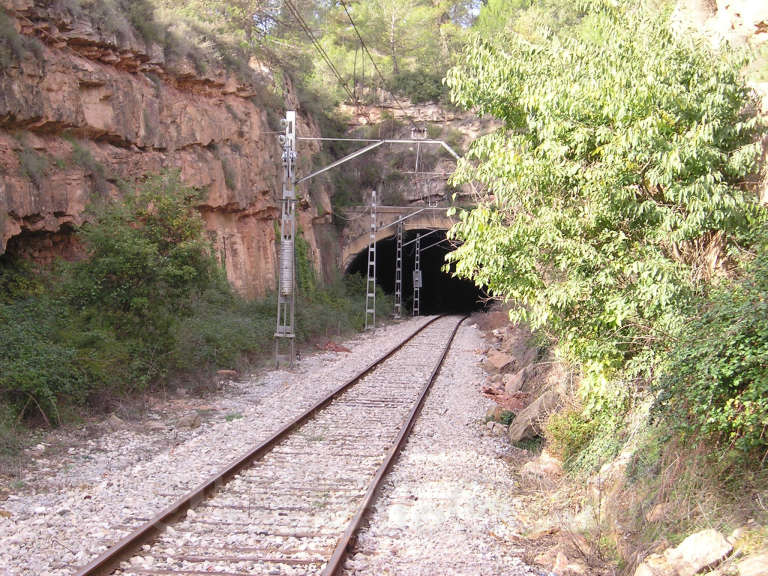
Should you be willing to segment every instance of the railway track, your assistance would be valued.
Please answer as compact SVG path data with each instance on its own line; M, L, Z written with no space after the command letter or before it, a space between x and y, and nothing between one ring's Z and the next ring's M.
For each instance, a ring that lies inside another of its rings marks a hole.
M158 575L188 576L199 575L236 576L320 574L333 575L341 568L347 548L386 473L406 439L432 382L436 377L462 319L448 316L433 319L284 428L76 572L76 576L117 575L121 576Z

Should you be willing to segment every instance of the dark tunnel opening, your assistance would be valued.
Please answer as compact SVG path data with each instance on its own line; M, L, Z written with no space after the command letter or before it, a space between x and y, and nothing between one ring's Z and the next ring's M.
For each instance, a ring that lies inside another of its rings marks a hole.
M416 244L409 242L415 239L418 233L422 234L421 254L422 287L420 293L420 314L425 315L448 313L467 313L485 309L485 293L468 280L456 278L442 270L445 256L452 248L447 241L440 243L446 236L446 232L441 230L428 235L433 230L411 230L404 233L403 264L403 316L412 314L413 294L413 276ZM388 294L395 293L396 240L394 236L376 242L377 284ZM355 255L347 270L348 274L367 274L368 248Z

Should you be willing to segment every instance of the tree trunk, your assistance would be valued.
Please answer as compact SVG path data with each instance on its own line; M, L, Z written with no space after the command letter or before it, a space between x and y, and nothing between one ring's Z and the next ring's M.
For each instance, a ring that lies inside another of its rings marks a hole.
M396 15L393 13L391 17L390 38L390 48L392 57L393 67L393 72L395 75L399 74L399 70L396 51Z

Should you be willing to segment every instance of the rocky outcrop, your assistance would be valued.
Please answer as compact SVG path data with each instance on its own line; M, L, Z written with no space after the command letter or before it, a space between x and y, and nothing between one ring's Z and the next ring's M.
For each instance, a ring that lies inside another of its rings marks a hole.
M690 25L708 34L714 44L718 44L724 41L737 44L748 42L752 44L758 44L768 40L768 3L752 0L678 0L676 8L676 16L683 25Z
M662 554L653 554L644 560L635 571L635 576L693 576L699 573L710 570L731 554L733 547L722 534L713 529L707 529L689 536L681 543L677 547L668 549Z
M4 34L15 35L0 74L0 252L12 251L44 261L59 255L74 257L78 250L69 233L87 219L87 206L96 198L120 196L121 184L164 169L179 169L183 181L206 192L199 208L232 286L248 297L260 296L275 286L276 262L275 234L281 188L281 150L273 127L259 96L273 79L264 71L244 80L222 69L198 74L193 62L183 59L167 60L162 47L146 43L128 27L117 34L102 30L83 13L75 15L55 3L29 0L0 0L0 6L8 13ZM314 231L326 221L318 214L330 212L329 191L321 183L301 192L297 215L318 269L324 266ZM312 120L300 114L298 129L305 136L319 133ZM314 148L310 144L301 148L300 167L308 168ZM287 85L287 107L297 106Z

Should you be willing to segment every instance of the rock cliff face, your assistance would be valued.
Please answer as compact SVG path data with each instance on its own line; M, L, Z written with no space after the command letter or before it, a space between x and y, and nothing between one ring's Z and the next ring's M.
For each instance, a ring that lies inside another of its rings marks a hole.
M768 40L768 4L758 0L677 0L676 12L681 21L692 25L697 29L708 34L715 45L723 41L727 41L734 44L748 43L753 44L759 44Z
M100 30L84 13L75 14L53 2L37 0L0 0L0 34L5 36L6 53L0 52L0 254L12 251L44 262L57 256L74 257L80 252L71 232L87 219L87 207L94 198L120 195L120 181L132 181L165 169L179 169L184 182L206 191L200 210L231 284L246 297L259 297L276 285L276 254L275 243L281 188L281 150L264 106L260 105L257 73L245 83L222 70L199 75L190 61L168 62L161 46L148 45L129 29L118 35ZM298 206L298 219L318 269L327 269L316 239L328 236L318 232L328 223L317 213L330 211L329 190L318 183ZM299 113L298 131L305 136L319 132L311 119ZM303 145L302 156L305 170L315 149ZM286 108L297 104L287 86ZM261 82L273 81L262 72Z

